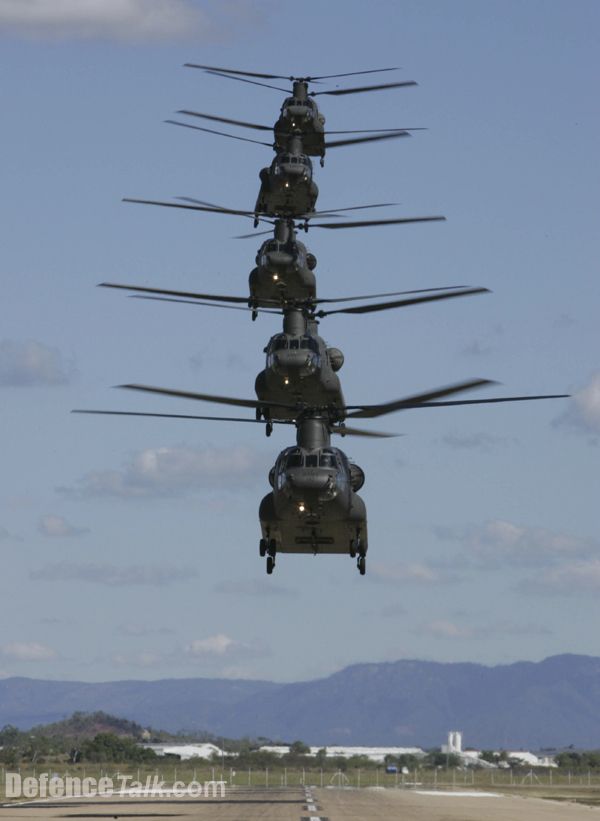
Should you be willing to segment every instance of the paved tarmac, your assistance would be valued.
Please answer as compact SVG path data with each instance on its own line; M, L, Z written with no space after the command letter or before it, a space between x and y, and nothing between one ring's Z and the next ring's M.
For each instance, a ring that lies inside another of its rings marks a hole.
M307 787L280 789L230 789L224 797L195 799L185 798L140 799L131 797L81 800L77 799L30 802L0 807L0 821L28 821L34 819L104 818L109 819L196 819L200 821L315 821L449 821L580 821L596 817L600 820L600 810L576 804L502 795L494 793L446 792L382 789L320 789Z

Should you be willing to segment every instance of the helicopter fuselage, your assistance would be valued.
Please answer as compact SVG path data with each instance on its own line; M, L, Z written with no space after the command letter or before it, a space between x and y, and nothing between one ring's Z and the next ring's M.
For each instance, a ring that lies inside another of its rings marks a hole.
M300 215L314 211L318 195L318 188L312 177L312 164L307 154L286 152L277 154L270 166L262 169L259 175L261 181L261 185L255 207L255 214L264 214L290 216Z
M285 150L290 137L300 134L302 138L304 151L307 155L325 157L325 117L319 112L316 102L307 95L307 84L294 83L294 96L286 98L281 108L280 115L274 127L276 149Z
M283 450L269 476L273 491L265 496L260 505L259 514L263 538L275 553L317 553L365 555L368 548L365 504L353 488L361 485L356 476L364 478L361 470L350 462L341 450L332 447L314 448L296 447Z
M256 377L255 387L257 398L266 402L289 404L296 403L301 407L327 408L332 419L341 414L345 404L340 382L336 372L343 360L341 353L338 349L329 349L321 337L309 334L297 335L283 333L273 336L265 350L267 354L266 368ZM297 414L295 410L280 408L272 408L265 414L274 419L293 419Z
M281 239L270 239L263 243L256 256L256 266L249 275L249 287L252 303L258 307L262 300L275 300L284 304L291 301L305 301L316 297L316 278L313 270L316 266L317 261L313 254L309 253L304 244L296 240L294 231L288 229Z

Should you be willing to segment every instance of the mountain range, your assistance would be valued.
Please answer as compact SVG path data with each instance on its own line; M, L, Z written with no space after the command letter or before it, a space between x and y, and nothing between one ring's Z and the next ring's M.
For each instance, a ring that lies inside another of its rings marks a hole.
M449 730L462 730L465 745L477 748L532 749L571 745L588 749L600 747L600 657L563 654L537 662L522 662L490 667L472 663L443 663L415 660L355 664L324 678L290 684L256 680L195 678L148 681L132 680L96 683L11 677L0 680L0 726L12 724L22 729L62 719L76 711L103 711L172 732L201 730L231 738L262 736L289 742L298 739L312 745L387 745L432 747L444 744Z

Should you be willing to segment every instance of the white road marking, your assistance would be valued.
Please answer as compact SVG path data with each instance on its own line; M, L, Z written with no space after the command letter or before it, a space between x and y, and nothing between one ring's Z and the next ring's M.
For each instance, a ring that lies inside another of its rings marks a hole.
M420 795L451 797L492 797L503 798L502 794L490 792L466 791L457 791L457 792L441 790L433 791L435 790L415 790L414 792Z

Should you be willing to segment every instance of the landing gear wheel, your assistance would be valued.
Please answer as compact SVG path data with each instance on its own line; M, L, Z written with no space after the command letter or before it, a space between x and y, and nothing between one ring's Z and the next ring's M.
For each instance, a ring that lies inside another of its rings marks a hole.
M273 431L273 425L272 421L268 421L266 425L266 427L265 432L267 437L270 437Z
M273 570L275 565L275 561L273 557L269 555L268 557L267 555L266 567L266 571L269 575L273 573Z
M266 554L267 550L267 541L264 539L260 539L259 548L259 552L261 559L262 557L263 559Z
M268 541L267 550L268 554L274 559L276 555L277 549L277 544L275 539L271 539Z
M352 559L356 558L357 550L357 544L355 540L350 540L349 554Z
M360 575L365 575L366 569L366 559L365 555L360 555L357 561L357 565Z

